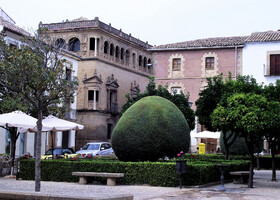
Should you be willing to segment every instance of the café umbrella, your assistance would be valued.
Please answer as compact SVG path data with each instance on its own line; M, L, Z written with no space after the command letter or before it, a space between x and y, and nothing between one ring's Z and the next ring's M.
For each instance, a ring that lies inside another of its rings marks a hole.
M42 120L43 127L42 130L43 131L45 132L50 131L52 140L52 152L54 148L53 142L53 138L52 133L56 131L63 131L76 130L80 130L84 128L84 126L76 123L74 122L69 121L62 119L59 118L52 115L49 115L49 116ZM35 127L31 129L29 129L29 131L36 132L36 127Z
M37 119L29 115L28 115L21 111L13 111L13 112L1 114L0 117L0 126L14 127L19 128L27 128L25 129L31 128L35 126L36 126L37 120Z
M79 124L55 117L56 116L49 115L49 116L42 120L43 126L43 127L47 127L43 129L46 130L48 127L52 129L49 131L59 131L76 130L80 130L84 128L84 126Z
M0 126L1 126L7 129L14 127L20 129L27 129L36 126L37 119L21 111L13 111L13 112L1 114L0 117ZM13 172L14 159L12 162L11 171L11 176ZM13 136L13 137L17 138L17 135ZM15 151L15 149L12 150ZM15 142L17 141L12 141ZM16 132L15 134L17 134Z

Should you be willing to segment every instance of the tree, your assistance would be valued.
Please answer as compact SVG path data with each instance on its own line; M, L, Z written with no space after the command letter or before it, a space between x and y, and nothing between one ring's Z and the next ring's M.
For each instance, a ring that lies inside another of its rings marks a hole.
M198 116L198 122L202 125L204 125L207 130L212 131L216 131L216 129L212 127L211 119L211 115L214 110L219 102L220 102L223 94L224 94L225 86L223 79L223 74L218 75L212 78L207 78L207 82L208 84L206 88L199 93L199 97L195 103L196 105L196 110L195 115Z
M253 176L254 154L254 144L260 142L263 138L263 133L269 126L270 117L271 105L266 98L260 95L255 94L251 93L246 94L242 93L237 93L227 98L227 102L222 105L220 102L211 116L212 121L212 125L219 130L225 132L231 130L235 132L240 134L244 139L248 149L251 159L249 179L248 187L251 188L253 187Z
M188 123L190 130L193 130L195 127L195 116L194 111L190 108L189 103L189 95L185 96L183 93L177 94L175 91L172 95L167 89L167 87L163 87L162 85L159 85L157 89L155 84L154 77L150 77L149 84L148 84L144 93L139 93L135 98L131 98L129 94L126 95L127 100L126 104L124 104L121 110L122 115L130 106L131 106L136 102L141 99L148 96L159 96L167 99L176 105L183 114Z
M14 48L10 48L2 38L0 41L0 53L1 57L0 66L0 83L1 91L3 96L16 96L25 104L29 106L36 112L37 122L37 127L38 131L35 135L36 146L35 151L36 160L35 165L35 190L36 192L40 191L40 168L41 162L40 158L41 152L42 114L46 110L53 112L56 110L62 110L66 108L64 105L73 101L74 94L78 84L77 79L66 79L65 66L64 67L65 59L62 59L61 52L59 48L45 42L37 34L33 37L30 37L25 40L26 45L22 45L20 49Z
M276 160L275 162L276 148L277 144L279 144L280 138L279 130L279 126L280 120L276 121L279 117L279 111L278 104L274 102L280 102L280 80L277 80L275 84L270 84L264 87L264 95L268 100L273 101L270 103L275 105L271 105L271 112L267 113L271 115L270 127L267 128L264 134L267 141L268 141L270 149L271 149L272 163L272 181L276 181Z
M204 125L207 130L212 131L218 131L214 126L213 128L212 122L211 115L216 108L218 103L225 104L227 100L227 98L233 94L238 93L246 93L250 92L258 94L261 94L262 90L262 85L259 85L253 77L247 76L237 76L235 81L233 80L230 72L228 78L223 82L223 74L221 74L212 78L207 79L208 84L207 88L206 88L199 93L199 98L196 102L196 106L197 108L196 112L196 116L198 116L199 122L200 124ZM223 133L222 141L225 147L225 159L228 159L229 153L229 149L234 142L238 134L231 130L229 130Z
M243 137L242 138L239 134L233 134L232 133L233 137L229 139L231 140L229 141L230 143L234 136L235 135L237 136L232 144L231 144L229 149L228 150L228 154L233 155L247 155L248 153L247 145L246 144ZM261 142L259 143L254 144L254 153L261 153L259 152L263 151L263 141L259 141ZM224 142L223 139L224 136L222 135L225 133L221 132L220 141L221 152L225 154L225 145L222 143Z

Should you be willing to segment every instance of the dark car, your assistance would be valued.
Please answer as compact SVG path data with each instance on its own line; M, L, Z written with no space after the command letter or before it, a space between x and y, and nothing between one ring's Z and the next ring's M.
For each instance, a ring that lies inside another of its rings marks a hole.
M54 158L57 158L62 157L60 158L69 157L66 155L74 154L74 150L71 148L54 148L53 151ZM42 157L41 155L41 159L52 159L52 149L49 149Z

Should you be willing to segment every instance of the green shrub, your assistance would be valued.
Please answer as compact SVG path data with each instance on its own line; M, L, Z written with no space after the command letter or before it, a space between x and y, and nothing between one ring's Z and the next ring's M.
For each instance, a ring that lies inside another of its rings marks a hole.
M260 168L265 169L272 169L272 163L271 156L259 156L259 158ZM276 168L277 169L279 170L280 168L280 156L278 155L279 156L275 156Z
M186 155L185 153L185 158L189 161L195 161L200 160L212 162L214 160L224 160L225 158L226 157L222 154L191 154L187 153ZM246 155L229 155L229 160L250 160L250 157Z
M111 142L116 155L121 161L155 161L165 156L170 157L174 157L181 151L188 152L190 141L190 133L188 124L184 116L177 106L168 100L158 96L150 96L141 99L131 106L121 117L113 131Z
M41 177L42 181L76 182L78 182L78 177L72 176L72 172L76 171L101 172L125 173L125 177L117 180L119 184L133 185L140 184L148 184L154 186L163 186L172 187L179 186L179 176L176 172L175 167L175 161L171 162L132 162L110 161L95 160L91 161L83 160L76 161L64 160L42 160L41 165ZM187 173L183 175L183 184L191 186L204 184L219 181L220 179L220 170L217 164L227 164L228 166L225 170L225 178L229 178L229 171L243 171L249 169L249 161L232 160L232 161L217 160L211 163L205 161L197 162L187 162ZM20 177L26 180L34 180L34 173L35 159L21 160ZM95 178L92 180L105 181L107 179Z
M238 136L230 147L229 150L229 155L245 155L249 154L248 151L247 146L245 142L243 137L240 137ZM262 141L257 144L254 145L254 153L260 153L263 149L263 141ZM223 138L224 133L222 131L220 137L220 143L221 151L224 155L225 153L225 147L224 143ZM230 143L233 139L233 136L229 141Z

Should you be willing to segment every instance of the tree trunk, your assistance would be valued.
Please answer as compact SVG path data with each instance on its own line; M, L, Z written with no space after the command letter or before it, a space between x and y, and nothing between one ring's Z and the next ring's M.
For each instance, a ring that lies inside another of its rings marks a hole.
M15 154L16 148L17 132L17 128L15 127L10 127L9 129L11 140L11 156L12 160L11 167L11 176L13 173L14 166Z
M254 171L253 173L254 167L254 153L253 146L254 142L252 138L251 137L250 142L247 137L244 137L245 141L246 144L250 155L250 161L251 159L250 168L249 175L248 188L253 188L253 175Z
M225 145L225 160L228 160L229 158L229 146L227 145Z
M39 106L38 113L37 129L38 129L37 133L34 134L37 134L36 143L36 153L35 170L35 192L40 192L41 183L41 171L40 167L41 163L41 144L42 126L42 111L41 106Z
M227 132L226 131L223 135L223 139L225 150L225 160L228 160L229 156L229 148L228 141L229 139L225 136L227 136Z
M272 179L270 180L275 181L276 181L276 165L275 160L276 146L275 142L271 142L271 148L272 162Z
M253 188L253 175L254 171L253 173L254 165L254 154L250 153L251 161L250 166L249 179L248 184L248 188Z
M260 170L260 166L259 157L259 153L257 153L257 160L256 158L257 162L257 170Z

